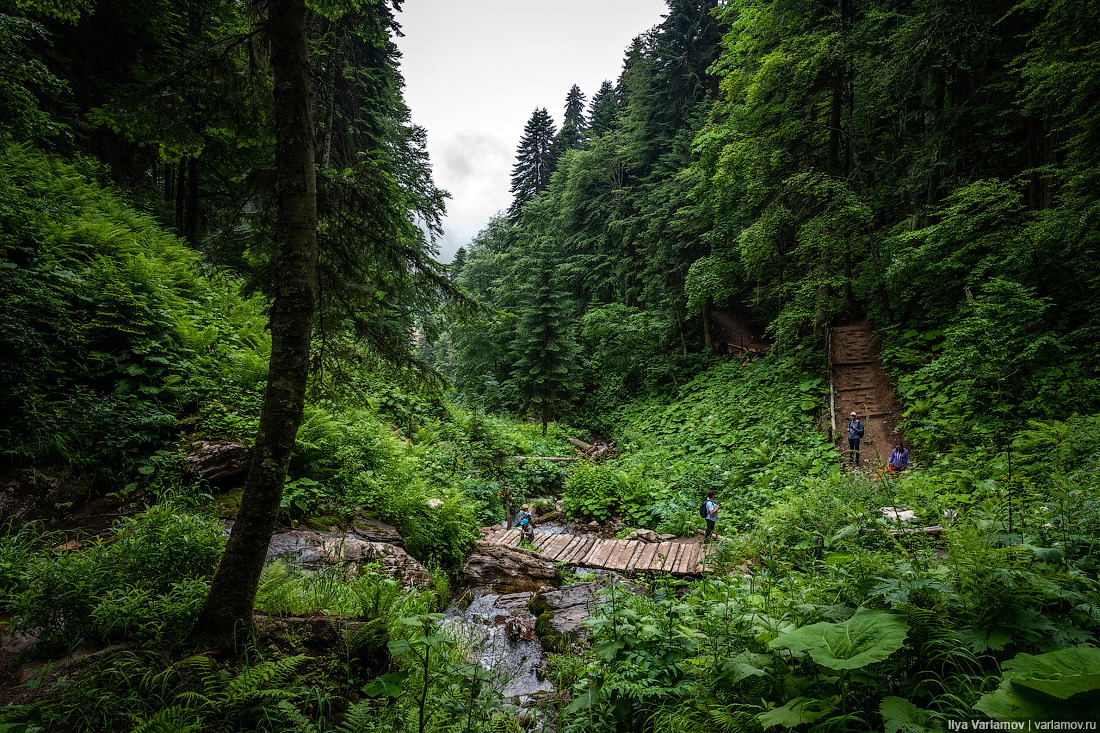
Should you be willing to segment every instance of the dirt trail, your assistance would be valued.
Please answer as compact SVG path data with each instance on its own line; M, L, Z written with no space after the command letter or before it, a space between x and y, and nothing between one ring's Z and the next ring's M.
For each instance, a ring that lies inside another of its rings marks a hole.
M715 349L732 355L742 352L760 353L768 350L773 346L773 342L769 339L756 336L749 327L743 315L733 310L721 308L713 308L709 311L714 331L714 339Z
M862 465L884 465L896 441L903 440L904 436L896 428L901 419L901 406L882 367L879 355L879 347L869 323L865 321L860 324L833 328L831 334L830 361L833 395L833 413L836 428L835 437L838 450L846 451L848 447L846 429L849 413L855 411L865 427L865 434L861 443Z

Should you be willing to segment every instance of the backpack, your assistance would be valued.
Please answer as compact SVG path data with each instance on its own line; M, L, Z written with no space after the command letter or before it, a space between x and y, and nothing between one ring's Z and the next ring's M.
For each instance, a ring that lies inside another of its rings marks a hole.
M707 520L708 514L706 506L708 498L704 498L700 506L699 512L701 517Z

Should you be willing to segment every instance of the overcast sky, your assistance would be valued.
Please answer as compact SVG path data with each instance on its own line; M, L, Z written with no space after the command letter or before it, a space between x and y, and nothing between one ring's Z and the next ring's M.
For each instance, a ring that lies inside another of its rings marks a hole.
M510 176L517 146L526 123L536 108L546 107L560 129L566 94L577 83L589 102L603 80L617 81L627 48L634 37L660 23L667 8L664 0L406 0L398 17L405 37L396 39L402 54L401 68L406 82L405 96L414 123L426 128L436 184L450 192L444 237L439 243L441 261L450 262L457 247L466 245L494 214L510 206Z

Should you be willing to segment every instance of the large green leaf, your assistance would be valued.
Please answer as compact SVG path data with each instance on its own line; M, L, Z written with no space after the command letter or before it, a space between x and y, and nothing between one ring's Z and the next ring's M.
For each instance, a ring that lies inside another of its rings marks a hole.
M832 710L833 706L830 701L826 701L804 697L798 697L789 701L783 706L759 715L758 719L765 730L776 725L791 728L807 723L811 723L822 717Z
M804 627L782 634L770 643L771 648L785 647L795 651L808 652L817 663L830 669L839 670L858 669L886 659L903 645L909 627L904 617L885 611L861 608L847 621L836 623L823 622Z
M1100 650L1092 647L1072 647L1041 655L1020 654L1001 666L1005 673L998 689L982 697L975 705L976 709L998 721L1045 720L1094 720L1100 716Z
M928 712L921 709L911 702L902 698L894 696L887 696L881 703L879 709L885 723L885 733L922 733L942 731L943 727L935 723L931 718Z

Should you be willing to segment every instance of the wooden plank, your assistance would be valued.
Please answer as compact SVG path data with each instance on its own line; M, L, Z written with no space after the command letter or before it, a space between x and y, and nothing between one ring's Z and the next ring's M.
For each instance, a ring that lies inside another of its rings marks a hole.
M659 545L658 543L648 543L642 551L635 565L635 570L642 572L650 571L653 560L656 555Z
M596 567L605 568L609 568L609 558L620 548L619 541L613 540L605 540L603 549L595 556L592 564Z
M667 541L659 543L657 551L651 563L651 569L655 571L661 571L668 558L673 546L672 542Z
M618 570L625 571L631 559L637 555L639 547L644 543L637 541L631 541L627 546L620 558L616 562L616 569Z
M584 535L579 535L579 542L573 543L559 556L558 561L569 564L575 562L577 555L585 545L589 543L589 537Z
M670 574L678 572L679 562L687 546L681 543L676 543L671 552L664 565L664 571L670 573Z
M520 535L520 529L513 529L507 531L502 538L502 544L515 544L518 539Z
M547 534L535 531L533 544L539 549L542 550L556 535Z
M591 566L593 561L598 554L602 553L606 541L598 538L596 540L589 551L584 556L578 560L578 564L587 566Z
M590 552L593 546L598 539L595 535L590 535L585 537L584 540L574 551L569 560L570 564L579 564L582 559Z
M702 558L702 543L691 545L691 553L687 562L686 572L693 574L698 574L701 570L699 562Z
M638 542L638 544L631 556L628 560L624 568L628 572L634 570L643 553L648 545L648 543L642 542Z
M694 570L691 564L691 557L694 555L697 545L685 543L684 547L684 551L679 561L679 572L684 575L692 574Z
M556 535L547 541L541 549L543 554L546 559L553 561L569 542L571 538L566 535Z
M551 560L556 562L563 561L563 558L567 557L576 546L583 538L571 535L559 535L565 539L565 543L556 549L552 557L548 556Z
M663 570L671 574L677 571L678 562L683 552L685 545L678 542L676 542L673 547L669 556L664 563Z
M637 541L632 541L620 540L618 549L609 558L607 564L608 569L624 571L626 563L634 553L636 549Z
M504 530L497 528L490 528L484 535L484 541L492 543L496 543L496 539Z

